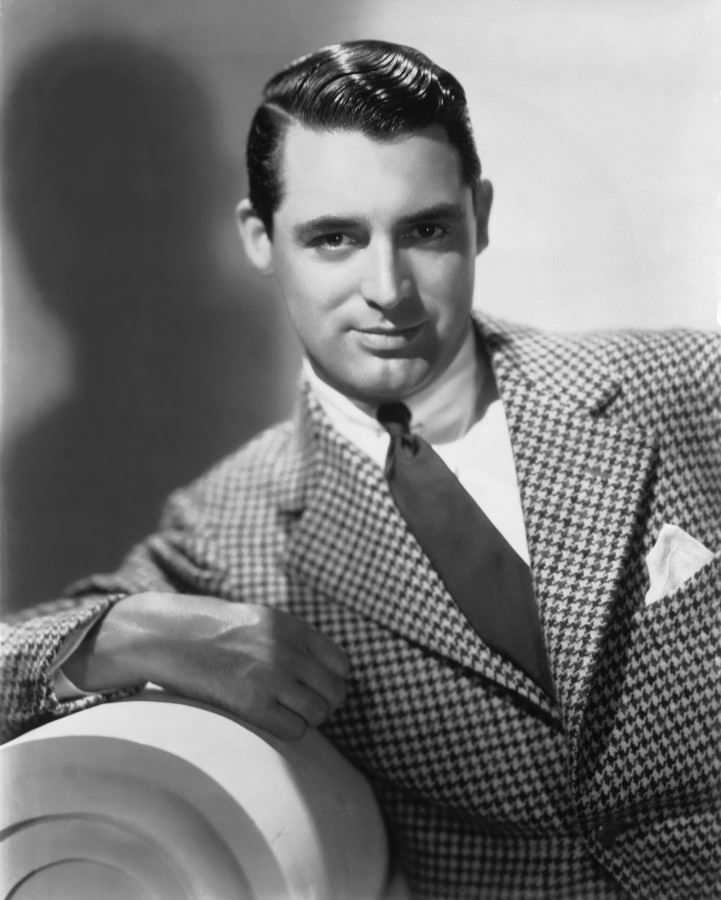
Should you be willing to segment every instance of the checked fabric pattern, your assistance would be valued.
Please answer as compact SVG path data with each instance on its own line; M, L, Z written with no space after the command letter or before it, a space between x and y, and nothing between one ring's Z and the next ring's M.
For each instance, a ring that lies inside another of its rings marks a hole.
M5 627L2 682L6 737L100 699L59 703L47 678L47 667L67 634L119 597L140 589L211 594L236 602L266 603L302 616L344 647L353 662L348 701L324 728L327 735L372 781L415 898L446 900L481 898L716 898L721 896L721 672L721 351L718 338L685 332L560 336L480 322L509 420L527 529L534 583L559 700L551 701L521 672L485 647L455 606L399 516L379 469L336 433L305 389L294 420L269 430L170 501L159 531L133 550L117 573L82 581L61 601L31 610ZM643 558L665 521L678 524L714 550L714 559L675 593L646 609L642 603L647 584Z

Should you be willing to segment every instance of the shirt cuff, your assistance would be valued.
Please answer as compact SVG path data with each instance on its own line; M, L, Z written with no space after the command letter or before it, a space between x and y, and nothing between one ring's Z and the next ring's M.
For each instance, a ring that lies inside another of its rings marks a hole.
M72 632L62 644L49 668L48 673L51 679L52 689L59 700L68 701L92 695L98 693L84 691L75 685L64 673L61 668L77 649L89 632L105 614L106 610L102 609L94 617Z

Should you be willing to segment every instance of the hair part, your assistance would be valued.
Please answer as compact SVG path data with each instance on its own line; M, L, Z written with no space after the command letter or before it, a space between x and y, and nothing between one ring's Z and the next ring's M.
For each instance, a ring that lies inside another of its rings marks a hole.
M263 90L263 99L252 120L248 138L246 159L250 202L271 237L273 216L283 200L282 163L283 139L289 126L294 123L319 131L353 130L380 139L420 131L433 125L443 126L450 143L459 153L462 181L476 191L481 169L468 113L465 92L455 77L414 48L380 41L358 40L330 46L296 60L269 80Z

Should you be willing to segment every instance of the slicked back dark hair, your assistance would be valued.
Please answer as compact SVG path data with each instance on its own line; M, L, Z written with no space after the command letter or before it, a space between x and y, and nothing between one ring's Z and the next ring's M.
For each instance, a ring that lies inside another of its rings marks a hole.
M251 205L271 235L274 214L283 198L281 165L284 133L293 122L318 131L359 131L371 137L382 139L418 131L434 125L443 127L450 143L459 152L462 180L474 189L480 177L481 167L472 132L464 90L454 76L434 63L421 52L410 47L376 40L358 40L330 46L296 60L271 78L264 88L263 101L256 111L249 132L246 157Z

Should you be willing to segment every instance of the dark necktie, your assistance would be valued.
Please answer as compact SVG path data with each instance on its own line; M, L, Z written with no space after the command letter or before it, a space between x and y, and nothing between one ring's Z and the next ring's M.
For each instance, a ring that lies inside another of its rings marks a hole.
M411 413L403 403L393 402L379 406L377 418L391 436L385 471L391 493L409 528L437 571L452 597L486 644L522 669L551 697L555 695L529 568L495 527L428 443L409 431Z

